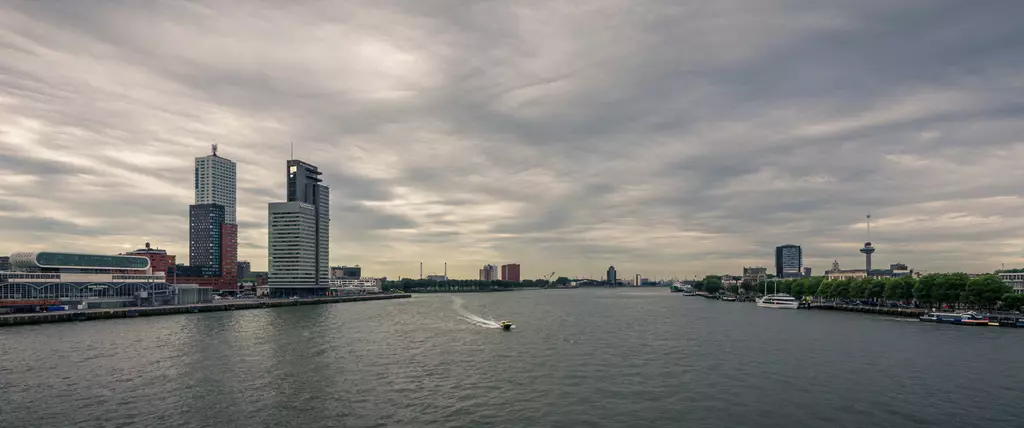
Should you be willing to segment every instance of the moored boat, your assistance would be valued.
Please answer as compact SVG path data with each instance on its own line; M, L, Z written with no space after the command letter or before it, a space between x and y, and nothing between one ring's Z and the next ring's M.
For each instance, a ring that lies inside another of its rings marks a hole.
M757 306L766 308L789 309L799 309L799 302L791 296L787 294L771 294L756 300Z

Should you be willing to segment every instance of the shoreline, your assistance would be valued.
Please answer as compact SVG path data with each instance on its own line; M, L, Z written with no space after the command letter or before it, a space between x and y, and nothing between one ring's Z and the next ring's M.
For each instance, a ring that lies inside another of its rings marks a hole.
M0 315L0 328L27 325L82 321L172 315L194 313L271 308L308 305L343 303L411 298L411 294L383 294L373 295L310 298L304 299L254 300L205 303L189 305L176 305L145 307L132 307L51 312L43 312Z

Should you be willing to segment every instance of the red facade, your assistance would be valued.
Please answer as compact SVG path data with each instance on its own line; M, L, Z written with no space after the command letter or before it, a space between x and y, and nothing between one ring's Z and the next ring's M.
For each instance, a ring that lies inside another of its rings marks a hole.
M520 264L507 264L501 266L501 280L506 281L520 282Z
M220 256L221 264L220 268L221 274L220 287L214 287L218 290L223 290L228 289L233 290L238 288L238 274L237 270L238 250L238 243L237 238L238 226L235 224L222 223L221 228L221 252Z

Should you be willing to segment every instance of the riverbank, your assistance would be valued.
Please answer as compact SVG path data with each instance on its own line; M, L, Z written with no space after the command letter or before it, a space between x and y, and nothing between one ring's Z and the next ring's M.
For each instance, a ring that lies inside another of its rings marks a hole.
M368 301L410 298L410 294L381 294L379 295L370 295L300 299L260 300L228 301L190 305L178 305L147 307L135 307L104 309L66 311L0 315L0 327L49 323L125 318L236 310L274 308L279 307Z
M901 317L916 318L921 316L928 312L924 309L910 308L894 308L888 307L866 306L843 305L828 302L830 303L811 303L809 309L818 309L877 314L889 315Z

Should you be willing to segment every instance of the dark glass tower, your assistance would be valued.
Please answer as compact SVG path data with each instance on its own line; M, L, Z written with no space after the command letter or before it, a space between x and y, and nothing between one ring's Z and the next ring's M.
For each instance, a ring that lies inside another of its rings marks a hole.
M225 206L218 204L198 204L190 206L190 266L202 266L203 276L220 276L221 270L223 224L225 224Z

